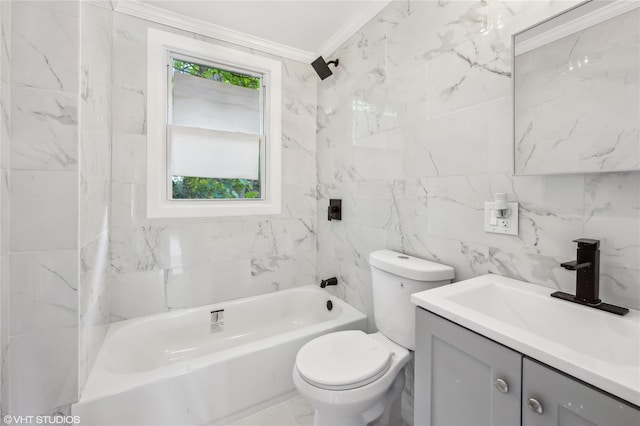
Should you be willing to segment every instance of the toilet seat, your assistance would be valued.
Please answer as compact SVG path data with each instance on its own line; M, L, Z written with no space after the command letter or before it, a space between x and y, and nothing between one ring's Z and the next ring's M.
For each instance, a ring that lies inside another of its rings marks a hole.
M310 384L319 388L329 390L347 390L361 387L373 382L383 376L391 366L392 354L387 347L360 330L351 330L331 333L317 338L304 345L297 354L296 361L296 368L301 378Z

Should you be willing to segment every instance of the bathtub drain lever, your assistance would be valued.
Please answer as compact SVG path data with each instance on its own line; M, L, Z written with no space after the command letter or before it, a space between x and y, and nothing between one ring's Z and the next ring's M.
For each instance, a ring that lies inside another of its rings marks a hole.
M216 331L222 331L224 327L224 309L220 309L209 312L211 313L211 331L215 332Z

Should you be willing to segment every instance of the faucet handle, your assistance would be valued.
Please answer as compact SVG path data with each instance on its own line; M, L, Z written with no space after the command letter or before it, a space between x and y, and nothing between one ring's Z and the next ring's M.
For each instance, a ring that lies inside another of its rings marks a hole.
M568 270L577 270L589 267L592 265L591 262L587 262L579 263L575 260L573 261L565 262L560 265L562 267Z
M594 239L580 238L572 241L578 243L578 249L598 250L599 249L600 241Z

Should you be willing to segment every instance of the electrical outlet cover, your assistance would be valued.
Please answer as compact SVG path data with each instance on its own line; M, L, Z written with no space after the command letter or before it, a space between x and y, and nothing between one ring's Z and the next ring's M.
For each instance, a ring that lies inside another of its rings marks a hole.
M494 204L493 202L484 202L484 228L485 232L512 235L518 235L518 203L508 203L510 215L504 220L495 217L493 208Z

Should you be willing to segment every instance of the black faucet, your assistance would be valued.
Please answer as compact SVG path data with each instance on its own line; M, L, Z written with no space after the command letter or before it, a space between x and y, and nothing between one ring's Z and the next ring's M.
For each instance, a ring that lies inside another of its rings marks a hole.
M599 298L599 270L600 252L599 250L600 240L582 238L572 241L578 243L577 252L577 260L561 263L561 266L566 269L576 271L576 295L572 295L564 292L554 292L550 296L592 307L619 315L624 315L629 312L629 309L601 302Z
M336 277L332 277L324 280L321 280L320 286L321 288L325 288L326 286L337 285L338 283L338 281Z

